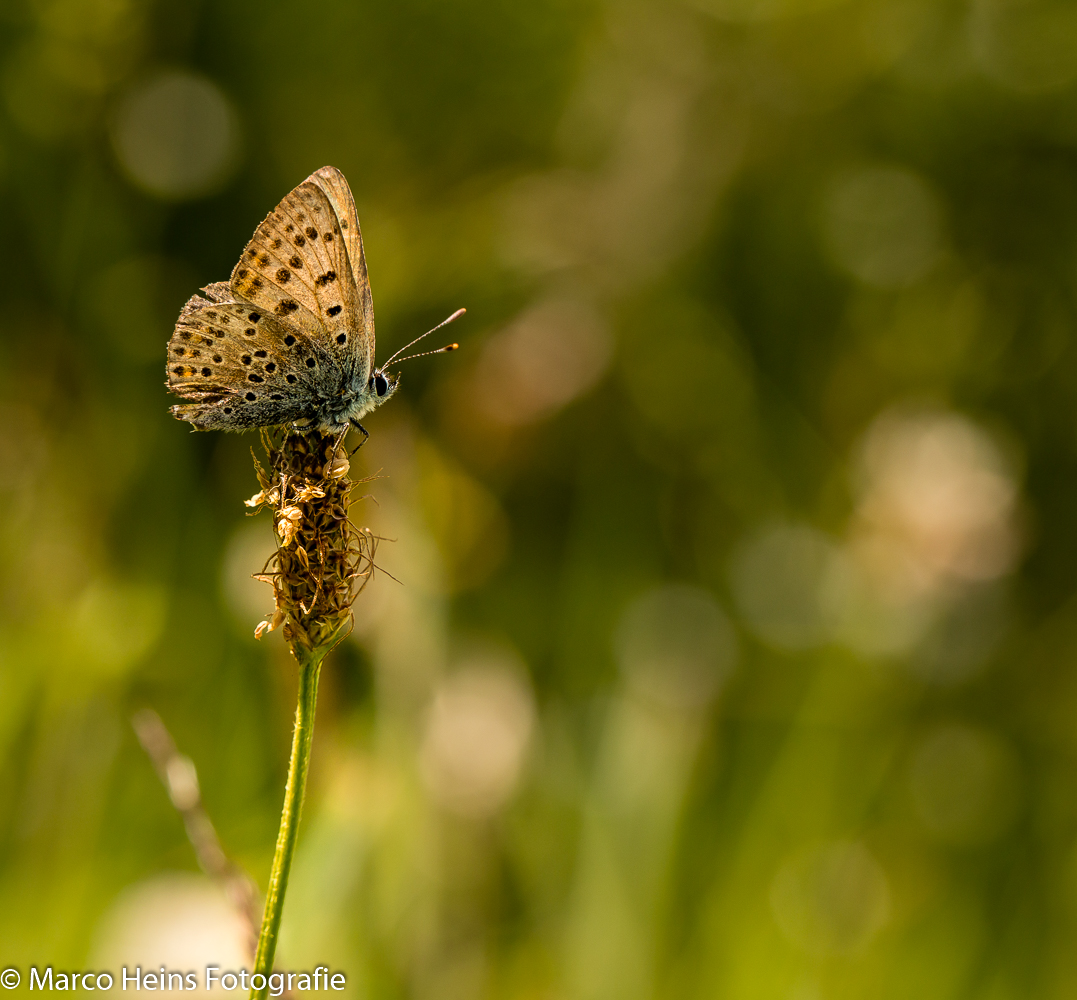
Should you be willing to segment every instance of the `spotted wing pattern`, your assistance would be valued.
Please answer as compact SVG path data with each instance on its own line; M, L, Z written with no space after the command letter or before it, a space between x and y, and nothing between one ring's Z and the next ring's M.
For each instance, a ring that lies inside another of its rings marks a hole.
M327 378L333 379L335 366L327 356L323 345L294 326L245 303L235 301L226 282L205 287L206 297L195 295L184 306L168 346L167 385L176 395L194 402L173 406L171 413L201 429L239 430L300 420L308 416L309 402Z
M293 422L334 422L364 394L373 363L374 341L373 310L360 230L350 189L339 170L325 166L295 188L259 226L228 281L212 284L186 302L168 346L167 381L171 391L190 402L171 407L174 415L201 429L235 430Z
M258 227L231 276L230 285L234 297L288 323L312 339L323 341L330 356L337 357L348 375L354 373L365 381L373 361L373 313L360 232L352 197L344 176L333 167L324 167L291 191Z
M372 366L374 354L374 320L372 298L361 232L351 191L342 173L334 167L323 167L312 175L312 179L328 198L340 223L354 281L359 297L359 312L363 330L367 333L369 342L364 345Z

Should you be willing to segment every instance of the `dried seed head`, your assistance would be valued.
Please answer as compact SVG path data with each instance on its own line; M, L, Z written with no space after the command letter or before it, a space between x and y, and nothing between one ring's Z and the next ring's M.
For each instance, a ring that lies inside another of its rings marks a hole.
M256 508L264 504L275 505L279 500L279 491L275 489L270 490L263 490L253 496L245 502L245 506Z
M260 639L263 634L273 631L285 623L285 614L278 608L270 619L262 621L255 629L255 638Z
M347 478L348 460L333 436L315 431L298 435L266 430L261 434L268 458L268 472L254 459L262 491L246 503L250 506L268 505L273 507L279 548L258 578L273 584L276 609L274 616L258 625L256 637L280 627L293 650L299 645L311 650L333 643L350 621L352 602L371 575L377 539L369 530L355 528L348 515L352 482Z
M327 478L334 479L339 479L347 475L350 468L350 463L346 457L340 457L330 460L323 468L323 473Z
M321 487L315 486L305 486L295 491L295 500L300 503L304 503L314 499L319 499L325 497L325 492Z
M277 532L280 542L281 547L286 548L291 545L296 533L297 525L293 522L286 518L280 518L277 522Z

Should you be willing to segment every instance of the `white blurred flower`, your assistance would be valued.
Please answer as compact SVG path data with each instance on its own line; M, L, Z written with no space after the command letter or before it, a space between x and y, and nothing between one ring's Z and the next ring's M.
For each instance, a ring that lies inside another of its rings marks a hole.
M903 597L934 590L951 581L968 582L994 580L1011 569L1019 550L1015 521L1018 487L999 449L983 430L959 414L927 410L919 412L890 411L877 419L868 432L862 449L860 476L861 495L851 541L854 557L880 585Z
M436 691L428 717L420 757L421 775L432 797L444 807L463 816L482 817L494 813L509 800L516 787L524 763L534 727L534 707L530 691L521 678L523 672L505 658L481 657L462 667L444 679Z
M252 966L248 947L250 930L245 919L220 889L203 876L186 873L172 873L155 877L129 887L117 899L101 919L88 967L112 970L141 968L155 974L161 966L168 972L199 970L197 993L206 994L203 971L207 965L233 971ZM217 984L211 992L215 995L228 995Z
M995 582L1012 568L1020 549L1016 523L1018 492L1015 478L998 447L982 429L960 414L939 410L896 409L879 416L867 432L859 455L857 480L858 502L841 559L834 563L822 596L838 640L869 656L903 655L916 650L911 666L928 680L959 682L977 669L1000 638L1005 621L1005 594Z
M774 524L749 537L735 552L730 567L731 589L744 622L765 642L778 649L796 651L836 641L864 655L874 657L910 656L909 667L929 681L951 684L965 679L983 664L1004 633L1008 606L1003 577L1012 569L1020 550L1017 523L1018 491L1015 477L999 448L984 431L962 415L938 409L895 409L882 414L869 428L857 458L856 507L842 544L806 525Z

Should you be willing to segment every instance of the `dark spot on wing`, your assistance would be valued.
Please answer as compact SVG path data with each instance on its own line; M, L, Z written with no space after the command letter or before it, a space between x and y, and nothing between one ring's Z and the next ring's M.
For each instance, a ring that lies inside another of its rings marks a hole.
M246 336L250 337L254 337L256 334L256 330L253 328L247 328L244 332Z
M184 375L185 369L183 366L177 366L172 369L173 374L180 376Z
M347 333L340 333L336 338L336 342L341 345L346 344L347 340Z
M328 243L332 242L333 238L333 234L329 232L324 232L323 237L324 241Z
M295 228L293 224L289 223L285 228L287 232L293 232Z
M294 384L298 381L296 376L290 373L286 375L286 379L289 384Z
M335 270L330 270L319 276L315 281L315 285L319 287L329 284L336 280L337 276Z
M298 270L302 267L302 261L297 255L293 255L288 262L291 268Z
M306 364L308 368L314 368L316 365L316 360L312 357L308 357L306 360Z
M330 316L335 316L341 312L342 306L338 304L329 308L326 313Z
M264 382L264 378L262 376L252 373L248 375L248 381L255 383L260 383Z
M215 363L221 363L223 359L221 355L218 354L213 356L213 359Z
M305 237L301 234L294 237L294 244L298 247L302 247L305 245L306 241Z
M259 350L254 352L254 356L260 358L266 358L268 353L264 350Z
M255 401L257 397L253 392L247 392L244 398L248 401Z
M208 367L204 367L200 370L203 377L207 377L211 375L211 369Z
M237 272L237 278L244 279L248 276L249 272L245 267Z
M252 362L252 356L245 354L240 358L242 365L250 365Z
M279 268L275 275L276 280L281 284L285 284L291 279L291 272L285 268Z
M257 323L261 318L260 314L256 312L251 312L248 317L249 321L253 323Z
M275 401L279 401L283 399L283 396L280 394L271 394L270 399Z
M280 248L283 241L279 238L275 238L271 244L272 249L276 250Z
M255 289L260 289L263 285L262 279L260 277L256 277L251 283L251 287Z
M286 299L277 304L274 311L279 315L284 316L298 309L298 303L290 299Z
M318 236L317 230L312 226L306 226L305 233L308 239L312 240L316 240Z
M290 347L296 343L296 339L293 335L289 334L285 336L284 341L285 345Z
M275 372L277 365L273 362L268 362L264 367L266 372L271 373Z

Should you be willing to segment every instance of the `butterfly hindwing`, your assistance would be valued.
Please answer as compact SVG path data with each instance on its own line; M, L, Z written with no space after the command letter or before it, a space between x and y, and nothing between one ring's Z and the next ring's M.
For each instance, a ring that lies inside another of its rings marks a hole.
M184 306L168 347L168 386L173 393L194 402L173 407L174 414L202 429L237 429L290 422L304 418L308 407L304 403L325 387L320 383L333 378L336 367L320 345L301 331L245 303L234 301L225 282L206 287L207 298L196 294Z

